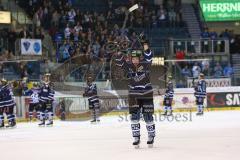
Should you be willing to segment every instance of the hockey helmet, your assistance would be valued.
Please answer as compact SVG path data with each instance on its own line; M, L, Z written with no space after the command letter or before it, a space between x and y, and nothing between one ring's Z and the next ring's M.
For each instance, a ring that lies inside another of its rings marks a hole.
M4 77L3 79L2 77L1 82L2 85L6 85L8 82Z

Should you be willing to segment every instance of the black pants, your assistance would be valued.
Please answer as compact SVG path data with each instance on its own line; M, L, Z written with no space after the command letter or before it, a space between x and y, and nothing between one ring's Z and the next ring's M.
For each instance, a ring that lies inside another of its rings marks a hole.
M153 98L153 93L148 93L150 94L140 95L142 96L136 95L129 95L129 112L131 115L131 122L132 136L135 137L140 137L140 123L141 113L143 116L144 120L146 123L146 128L148 132L148 136L151 137L155 137L155 126L153 116L154 111Z
M146 122L153 121L153 116L152 116L154 112L153 97L153 93L148 93L150 94L142 95L129 95L129 113L132 115L131 120L135 121L139 121L140 120L141 112L143 115L143 117Z

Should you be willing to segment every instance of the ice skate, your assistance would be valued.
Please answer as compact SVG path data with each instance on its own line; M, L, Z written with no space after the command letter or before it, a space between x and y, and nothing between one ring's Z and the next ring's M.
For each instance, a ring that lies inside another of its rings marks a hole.
M13 121L10 121L8 125L7 124L6 128L15 128L16 127L16 123L15 120L11 120Z
M39 127L41 127L45 126L45 120L41 120L41 123L38 124Z
M167 116L172 116L173 115L173 111L169 111L167 114Z
M136 148L134 149L138 149L140 146L140 137L134 137L134 139L133 146Z
M155 137L148 137L148 139L147 143L149 148L153 148L154 138Z
M164 116L168 116L166 115L168 114L166 110L162 115Z
M198 116L202 116L203 114L203 112L197 112L196 115Z
M53 126L53 121L52 120L50 121L45 125L49 127L52 126Z

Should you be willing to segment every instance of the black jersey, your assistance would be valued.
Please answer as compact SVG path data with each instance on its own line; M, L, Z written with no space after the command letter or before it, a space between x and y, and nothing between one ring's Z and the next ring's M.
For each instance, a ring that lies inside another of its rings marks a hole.
M199 80L196 85L195 88L195 94L194 92L195 97L200 98L205 98L206 96L206 81L204 80Z
M40 95L39 93L40 100L39 98L40 102L54 101L52 100L54 100L54 96L55 92L50 85L50 83L43 83L43 84L40 90Z
M84 95L88 97L89 102L93 102L92 103L100 101L99 100L99 99L97 95L97 88L96 84L91 83L91 84L86 87L85 90Z
M145 52L144 53L143 57L140 61L139 65L136 68L134 65L131 61L127 61L124 56L125 55L120 54L117 58L116 60L117 66L119 66L123 68L127 74L128 79L129 83L128 85L129 87L129 94L132 95L143 95L154 92L152 86L150 82L150 69L152 62L152 58L153 56L152 51L149 50Z

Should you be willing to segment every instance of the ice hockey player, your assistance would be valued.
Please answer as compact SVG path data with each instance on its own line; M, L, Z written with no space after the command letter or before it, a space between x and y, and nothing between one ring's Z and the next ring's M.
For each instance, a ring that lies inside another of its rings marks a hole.
M164 109L164 114L162 115L168 116L172 116L172 104L174 93L173 85L172 80L172 76L168 76L168 80L165 93L164 98L164 103L163 101Z
M7 115L8 125L5 127L10 128L16 126L16 119L14 113L14 108L16 105L14 99L12 90L10 85L7 80L3 78L0 82L0 128L3 128L4 126L4 112Z
M206 81L204 79L204 74L201 73L199 76L199 79L197 83L194 88L195 91L194 94L196 98L196 104L198 108L197 107L197 111L196 115L203 115L204 109L204 100L206 97Z
M155 134L155 126L153 116L154 111L153 98L153 90L152 86L150 82L150 67L152 63L152 59L153 55L147 43L143 42L142 45L143 47L139 49L132 49L130 54L126 57L121 51L117 53L116 65L123 68L126 73L127 73L129 90L129 112L131 116L131 124L132 134L134 138L133 144L135 148L139 148L140 140L140 123L141 113L143 116L143 118L146 123L146 128L148 132L148 139L147 143L149 147L153 146Z
M85 91L83 95L84 97L88 97L89 107L89 108L91 111L92 116L92 120L91 123L101 122L100 121L99 117L99 113L100 107L99 98L97 94L97 88L96 84L93 83L93 78L90 76L88 76L87 79L87 88L86 86Z
M52 83L50 81L50 74L48 73L44 75L44 80L41 88L40 89L39 99L40 101L40 118L41 124L40 122L39 126L45 126L45 124L46 118L48 119L48 123L46 123L47 126L49 126L53 125L53 103L55 91L53 89Z
M38 83L36 82L33 83L33 88L27 91L26 94L27 95L31 96L30 97L29 102L29 118L30 122L31 122L33 118L33 114L34 110L36 111L37 115L37 119L41 118L40 117L39 103L39 99L40 89L38 86Z

